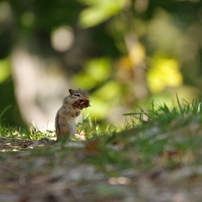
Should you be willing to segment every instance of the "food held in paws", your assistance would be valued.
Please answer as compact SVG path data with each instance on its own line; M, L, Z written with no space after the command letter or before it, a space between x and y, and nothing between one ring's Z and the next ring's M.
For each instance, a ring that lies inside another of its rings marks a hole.
M90 101L87 99L80 99L76 101L73 105L74 109L75 108L81 109L86 108L90 106Z

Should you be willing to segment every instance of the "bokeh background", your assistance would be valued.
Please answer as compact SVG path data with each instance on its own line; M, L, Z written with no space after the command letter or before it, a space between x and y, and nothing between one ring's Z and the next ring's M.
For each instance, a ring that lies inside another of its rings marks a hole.
M0 2L0 118L1 124L15 126L22 126L29 123L34 124L41 130L54 128L54 117L61 104L63 99L68 93L69 88L81 88L89 93L92 107L84 111L83 118L89 114L91 119L103 123L121 124L124 120L124 113L135 112L139 106L143 108L149 108L152 100L165 103L171 105L177 93L179 98L188 101L201 96L202 80L202 1L197 0L73 0L8 0Z

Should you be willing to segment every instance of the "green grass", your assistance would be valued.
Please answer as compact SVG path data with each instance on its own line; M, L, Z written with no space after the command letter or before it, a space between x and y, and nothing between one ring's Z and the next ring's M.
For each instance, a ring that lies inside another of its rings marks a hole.
M64 169L64 176L67 177L69 170L76 175L85 168L95 168L95 173L92 172L91 178L87 179L83 176L75 181L70 183L75 183L76 190L82 193L83 199L91 201L116 201L116 196L115 191L119 190L122 197L138 197L142 199L136 201L162 201L155 199L156 194L151 194L148 199L145 194L141 195L141 193L147 193L148 189L144 190L144 186L140 187L142 182L147 184L147 180L157 190L172 194L173 188L180 193L198 193L195 198L191 197L190 201L201 201L196 198L201 199L201 183L202 177L201 173L202 155L202 108L200 100L195 100L191 103L187 103L186 101L180 102L177 96L177 105L172 108L152 102L150 110L145 111L140 109L139 113L131 113L125 114L126 121L123 127L108 126L104 128L95 123L88 118L85 118L82 123L78 124L78 132L85 131L87 141L81 142L75 138L73 141L79 143L80 147L71 147L66 143L58 143L30 149L23 149L16 152L2 152L0 159L11 170L21 168L21 172L30 179L44 175L50 177L50 182L57 186L58 180L64 178L59 175ZM12 128L0 127L0 136L5 137L35 139L39 139L45 137L53 137L54 131L41 132L35 127L31 126L26 128ZM126 187L118 183L120 179L130 182ZM104 173L104 178L94 179L97 173ZM119 184L119 186L111 185L111 181ZM60 178L53 177L52 174L58 174ZM91 190L86 195L85 190ZM173 201L171 196L167 201ZM62 181L62 185L66 183Z
M100 134L98 151L101 154L96 157L96 159L92 158L95 164L106 165L110 164L121 169L131 168L131 166L142 169L143 166L145 169L165 166L168 169L184 164L201 163L201 156L196 154L202 154L201 143L202 145L202 108L200 100L195 100L191 103L180 103L178 99L178 106L169 109L166 105L159 106L152 102L151 110L145 111L142 110L138 113L125 114L128 120L127 122L126 129L121 132L117 133L116 130L101 134ZM143 121L143 117L148 117L147 121ZM129 123L131 119L131 126ZM192 155L191 159L188 158ZM187 159L186 161L182 159Z
M48 130L44 132L42 132L36 128L37 127L31 125L28 127L23 127L25 128L19 127L6 127L2 125L0 125L0 137L11 138L21 138L33 140L36 140L47 137L50 138L54 136L54 131L50 131Z
M130 167L131 164L139 166L139 162L148 166L157 166L158 162L162 163L161 160L166 164L171 162L172 166L175 162L177 164L179 159L166 159L166 153L170 155L169 153L174 153L182 155L186 155L186 152L195 152L200 151L200 146L202 142L201 126L202 120L202 108L200 100L195 100L191 103L184 102L181 104L177 96L177 101L178 105L170 109L165 105L160 105L153 103L151 105L151 109L147 111L140 110L140 113L133 113L125 114L127 121L123 129L112 126L107 126L104 130L87 118L77 126L78 132L85 131L86 136L90 146L92 140L93 151L89 150L89 156L97 155L96 159L90 158L93 162L99 166L106 164L112 164L121 168L124 167ZM12 128L0 127L0 134L2 137L23 138L34 140L46 137L51 138L54 136L54 131L46 131L45 133L40 131L35 126L30 126L26 128ZM97 142L94 146L94 138ZM146 116L147 121L143 120Z

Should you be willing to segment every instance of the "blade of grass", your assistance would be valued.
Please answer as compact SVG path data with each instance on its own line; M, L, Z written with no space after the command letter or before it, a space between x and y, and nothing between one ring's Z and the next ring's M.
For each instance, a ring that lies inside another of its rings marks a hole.
M0 124L2 124L1 121L3 116L8 109L11 108L11 105L7 106L5 109L4 108L0 114Z

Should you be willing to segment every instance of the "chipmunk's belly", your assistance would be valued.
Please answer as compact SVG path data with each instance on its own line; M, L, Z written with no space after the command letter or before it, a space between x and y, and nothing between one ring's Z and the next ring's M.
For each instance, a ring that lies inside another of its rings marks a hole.
M75 119L70 119L68 123L68 124L70 128L70 138L72 138L74 136L76 132L76 128Z

